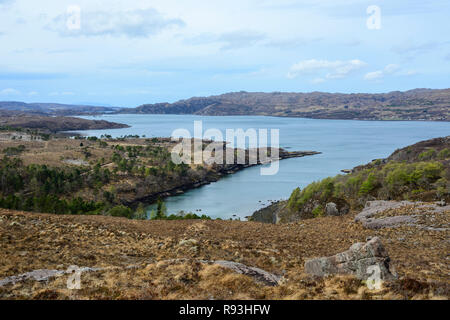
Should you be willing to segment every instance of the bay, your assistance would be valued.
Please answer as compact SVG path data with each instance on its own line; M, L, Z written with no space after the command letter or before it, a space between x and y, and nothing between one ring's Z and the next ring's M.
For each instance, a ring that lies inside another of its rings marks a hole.
M427 139L450 135L450 122L402 121L366 121L344 120L327 120L254 116L219 116L171 115L120 114L116 115L88 116L82 117L88 119L100 119L129 124L130 128L102 130L87 130L80 133L90 136L99 136L103 134L109 134L115 137L126 135L137 135L149 137L169 137L175 129L183 128L189 130L193 136L194 121L202 120L204 130L215 128L221 130L225 136L225 129L280 129L280 146L291 151L302 150L319 151L323 154L299 158L281 160L278 174L271 176L260 175L260 167L251 167L225 177L217 182L191 190L181 195L170 197L165 199L169 214L181 211L206 214L212 217L225 219L238 217L242 220L258 209L268 205L271 201L288 198L293 189L299 186L301 188L314 181L339 174L341 169L349 169L377 158L385 158L397 149Z

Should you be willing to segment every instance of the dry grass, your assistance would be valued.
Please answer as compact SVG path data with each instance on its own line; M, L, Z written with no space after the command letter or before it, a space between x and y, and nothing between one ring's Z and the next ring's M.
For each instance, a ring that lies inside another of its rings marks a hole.
M100 271L82 274L82 290L67 290L66 285L67 275L42 283L30 281L9 285L0 289L0 297L6 298L87 299L406 299L423 299L448 298L449 270L447 261L448 249L448 233L407 227L370 231L353 222L353 213L343 217L324 217L287 225L271 225L252 222L221 221L134 221L118 218L98 216L63 216L25 213L3 210L0 216L0 278L40 269L53 269L64 270L71 265L105 268ZM322 279L315 279L303 273L303 265L307 258L334 254L346 250L352 244L374 235L380 236L402 280L390 284L379 291L371 291L359 280L345 276ZM255 282L253 278L236 274L229 270L205 261L226 260L239 262L283 276L279 286L271 287Z

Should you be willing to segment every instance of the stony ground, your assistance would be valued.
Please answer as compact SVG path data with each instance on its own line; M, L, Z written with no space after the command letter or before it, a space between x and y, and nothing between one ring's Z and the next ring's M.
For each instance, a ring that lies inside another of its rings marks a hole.
M102 216L64 216L0 210L0 281L8 277L40 269L66 270L70 266L101 268L81 273L81 290L67 290L67 274L42 281L28 280L0 285L0 298L7 299L436 299L448 299L450 294L449 239L448 228L420 228L412 225L372 230L354 222L356 212L340 217L324 217L280 225L233 221L138 221ZM386 283L381 290L369 290L364 283L350 276L329 277L324 279L314 278L303 273L304 262L308 258L333 255L346 250L355 242L364 242L368 236L379 236L387 250L400 279L391 283ZM268 286L248 276L237 274L231 270L209 262L216 260L228 260L259 268L282 277L278 286ZM448 223L449 211L433 215L433 227Z

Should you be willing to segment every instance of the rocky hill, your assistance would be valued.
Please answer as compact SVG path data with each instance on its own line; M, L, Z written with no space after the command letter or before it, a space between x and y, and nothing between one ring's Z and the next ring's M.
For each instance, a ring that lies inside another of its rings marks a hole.
M38 115L31 113L27 113L15 111L0 111L0 128L31 129L46 133L54 133L62 131L94 130L105 129L112 129L125 128L129 127L128 125L119 123L102 120L91 120L74 117L40 115Z
M396 91L387 93L377 94L360 93L356 94L326 93L322 92L300 93L279 92L267 93L242 91L207 97L195 97L173 103L146 104L135 108L122 109L120 113L178 114L221 115L256 115L302 117L320 119L388 120L435 120L450 121L450 89L435 90L429 89L416 89L403 92Z
M410 146L397 150L386 159L377 159L367 164L353 168L348 174L331 177L310 184L302 190L298 188L294 190L288 200L275 203L254 213L253 220L273 223L293 221L325 215L343 215L354 209L359 210L363 208L368 200L415 200L431 202L438 201L450 202L450 136L420 142Z
M37 115L51 115L56 116L75 115L98 114L109 113L114 112L119 110L121 108L115 107L104 107L100 106L80 105L61 104L55 103L28 103L17 101L0 101L0 111L11 111L24 112Z

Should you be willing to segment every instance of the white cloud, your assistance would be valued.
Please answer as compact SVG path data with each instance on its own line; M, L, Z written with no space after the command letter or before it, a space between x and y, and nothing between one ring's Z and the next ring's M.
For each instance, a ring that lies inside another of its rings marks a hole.
M383 71L386 74L392 74L399 70L399 66L395 64L390 64L386 66Z
M16 95L20 94L20 91L12 88L8 88L4 89L0 91L0 95Z
M49 96L70 96L75 95L75 93L67 91L61 92L54 91L54 92L49 93Z
M221 49L224 50L238 49L242 48L249 47L262 43L267 39L267 35L261 32L254 31L250 30L238 30L219 34L206 33L200 34L196 36L184 39L184 42L190 45L200 45L214 43L222 43Z
M364 77L364 79L370 81L375 80L379 80L383 78L387 75L397 74L397 73L400 69L399 65L393 64L389 64L382 70L375 71L371 72L368 72Z
M325 82L325 79L321 78L316 78L310 81L312 82L310 83L315 84L319 84Z
M67 23L73 20L70 13L61 14L54 18L47 26L47 28L58 33L63 36L70 36L74 37L83 36L89 37L98 36L113 36L115 37L124 36L132 38L144 38L156 34L169 27L174 26L183 26L186 24L180 19L172 19L166 18L154 9L138 9L119 12L93 11L81 11L80 18L80 24L79 28L68 28Z
M28 92L29 97L30 96L33 96L38 94L39 93L35 91L32 91Z
M365 80L375 80L383 78L383 76L384 76L382 71L375 71L373 72L368 72L364 77Z
M310 59L312 60L304 60L297 63L292 66L289 71L287 75L288 78L295 78L301 75L316 74L320 72L326 72L325 78L330 79L337 79L346 77L353 72L358 70L368 65L362 61L357 59L345 61L337 60L336 61L322 60Z

